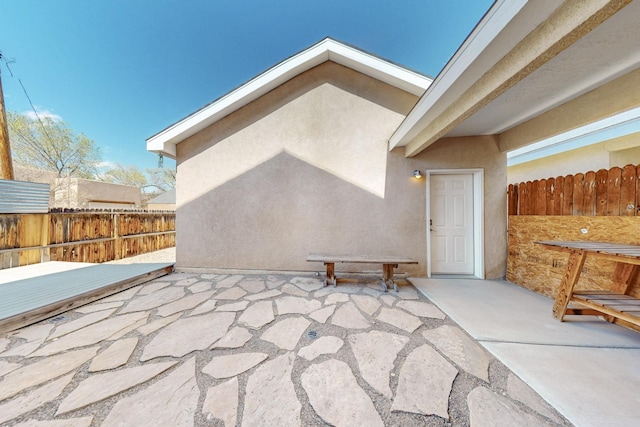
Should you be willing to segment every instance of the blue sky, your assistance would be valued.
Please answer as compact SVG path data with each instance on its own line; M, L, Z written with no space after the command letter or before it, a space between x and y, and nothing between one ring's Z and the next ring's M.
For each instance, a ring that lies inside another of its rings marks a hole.
M18 80L22 81L33 103L41 113L58 115L75 131L84 133L99 145L105 161L127 165L134 164L143 169L157 166L157 156L146 151L146 139L290 56L329 36L425 74L435 77L492 4L493 0L367 0L326 0L321 2L302 0L95 0L0 0L0 48L13 73L13 79L2 61L2 77L6 107L8 111L29 112L30 106ZM174 162L165 160L165 166L174 167Z

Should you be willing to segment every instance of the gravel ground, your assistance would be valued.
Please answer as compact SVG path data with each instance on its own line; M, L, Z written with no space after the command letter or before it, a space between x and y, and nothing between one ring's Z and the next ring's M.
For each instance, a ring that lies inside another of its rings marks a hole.
M122 264L145 263L176 262L176 247L171 247L169 248L163 249L156 251L135 256L113 261L106 262L105 264Z

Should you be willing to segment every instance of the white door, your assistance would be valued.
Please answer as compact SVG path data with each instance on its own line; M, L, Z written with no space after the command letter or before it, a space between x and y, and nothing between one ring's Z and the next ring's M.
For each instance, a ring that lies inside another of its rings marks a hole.
M462 173L460 174L430 174L430 200L431 274L474 274L474 248L473 173Z

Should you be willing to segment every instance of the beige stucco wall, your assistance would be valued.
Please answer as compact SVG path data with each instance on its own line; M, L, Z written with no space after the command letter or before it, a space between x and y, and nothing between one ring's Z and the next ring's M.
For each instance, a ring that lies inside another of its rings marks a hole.
M175 211L176 209L176 204L170 203L172 204L147 204L146 210L160 210L164 211L166 210Z
M416 258L420 264L398 269L418 275L426 275L426 181L412 179L413 169L440 168L492 168L486 172L485 191L492 194L488 208L495 221L484 230L487 237L487 277L503 277L506 261L506 209L498 216L496 204L504 205L506 162L492 138L485 138L439 142L415 158L405 158L402 148L388 153L386 142L416 101L416 97L339 65L327 62L301 75L183 142L177 146L177 268L228 268L319 271L323 265L306 263L306 255L311 252L402 255ZM376 267L354 266L359 269Z

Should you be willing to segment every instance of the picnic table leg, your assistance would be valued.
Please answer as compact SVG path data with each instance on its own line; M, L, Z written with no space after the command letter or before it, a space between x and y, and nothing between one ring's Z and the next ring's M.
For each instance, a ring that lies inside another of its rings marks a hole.
M576 283L578 282L586 257L586 252L582 250L571 250L565 274L563 278L556 297L553 308L553 317L561 321L562 321L566 311Z

